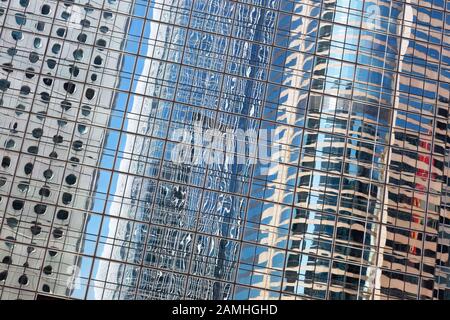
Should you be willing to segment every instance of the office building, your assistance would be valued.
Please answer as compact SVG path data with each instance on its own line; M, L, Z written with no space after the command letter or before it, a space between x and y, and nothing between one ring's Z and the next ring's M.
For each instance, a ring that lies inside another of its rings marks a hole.
M449 232L450 224L449 193L450 1L420 0L387 1L383 0L104 0L40 1L14 0L0 2L0 164L0 299L38 299L46 295L63 299L366 299L448 299L450 292ZM236 153L215 153L230 136L233 146L245 146ZM173 159L178 150L186 150L183 162ZM263 162L259 150L270 149Z

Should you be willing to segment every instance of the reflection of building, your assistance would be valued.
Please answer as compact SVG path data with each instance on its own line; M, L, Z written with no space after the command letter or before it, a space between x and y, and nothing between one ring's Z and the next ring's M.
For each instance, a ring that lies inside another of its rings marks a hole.
M126 9L126 5L119 8L111 2L103 7L103 11L96 5L86 6L80 1L73 1L72 5L55 1L13 1L1 3L0 80L2 86L0 100L0 157L2 164L0 172L0 295L2 299L31 299L40 294L52 294L82 298L86 289L86 279L76 279L88 275L92 258L81 255L92 254L92 248L85 241L89 237L87 227L90 220L91 200L101 149L106 133L105 126L108 122L115 87L118 83L118 70L121 53L111 49L120 49L122 39L117 33L124 34L128 18L115 13Z
M176 0L127 2L120 1L97 1L103 10L78 5L70 20L62 8L33 7L36 14L15 15L21 4L12 5L0 16L3 57L0 82L2 121L2 165L0 179L1 241L13 260L4 260L8 273L1 298L23 297L31 298L47 284L53 294L75 298L102 299L437 299L449 298L448 133L449 83L448 20L440 3L376 0L329 1L280 1ZM172 133L181 128L193 132L200 122L202 131L213 128L222 132L252 129L272 132L270 159L275 165L240 163L178 165L171 161L170 154L177 144ZM44 40L19 40L32 17L51 14L82 25L82 31L70 30L70 38L58 48L59 26L52 27ZM29 157L39 163L32 169L53 167L53 180L44 182L59 194L46 197L42 177L22 175ZM32 86L10 81L13 74L39 61L44 62L38 76L24 82L43 81ZM46 277L48 257L55 246L60 254L59 278ZM66 270L66 264L78 266L79 289L67 290L67 279L73 270ZM10 47L12 43L42 50L42 60L34 54L23 56ZM56 213L36 220L34 203L50 205ZM60 207L71 213L59 244L53 237L60 236L59 217L65 216ZM36 273L38 284L17 284L24 269L26 274ZM36 261L22 268L29 243L36 249ZM12 207L25 189L29 188L21 215ZM36 231L38 221L42 238L13 230ZM44 132L34 131L37 121L44 121ZM46 59L60 50L60 61ZM109 64L96 73L98 63ZM77 177L76 190L69 183ZM32 155L39 141L38 156ZM32 94L34 104L25 103ZM71 196L72 203L60 203Z
M434 19L432 13L427 13L417 7L405 5L405 20L400 48L401 59L398 68L400 72L397 79L397 92L393 114L393 128L391 132L390 170L386 175L387 183L384 208L384 216L387 224L391 225L381 229L380 235L381 241L380 246L385 247L381 267L386 268L378 278L380 298L413 298L430 299L438 296L438 290L435 284L436 270L439 247L439 231L446 226L440 223L446 216L441 207L441 202L445 201L445 154L447 138L448 98L449 93L448 86L439 88L437 78L446 79L444 74L441 78L436 71L441 58L433 53L437 48L430 44L427 51L422 41L411 41L422 37L414 24L409 22L419 18L429 20L431 26L439 25L439 21ZM430 29L430 36L435 36L434 32Z

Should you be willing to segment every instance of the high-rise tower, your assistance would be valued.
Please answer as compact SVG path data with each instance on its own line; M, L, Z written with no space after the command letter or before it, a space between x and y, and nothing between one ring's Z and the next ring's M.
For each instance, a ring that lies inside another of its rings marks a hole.
M80 299L443 299L449 297L449 186L450 5L447 1L415 0L394 1L378 0L152 0L42 1L0 0L0 66L0 131L0 298L34 298L41 294ZM219 136L226 145L230 135L245 145L238 154L224 154L220 161L210 163ZM193 146L180 164L172 158L180 143ZM252 149L270 146L265 162Z
M34 298L40 293L83 298L86 287L85 280L77 280L83 273L88 275L92 259L79 255L88 252L93 254L91 241L95 234L90 234L89 225L99 163L116 87L119 83L123 44L129 21L127 14L133 6L125 1L4 1L0 2L1 22L0 51L1 77L1 106L0 135L1 154L0 221L1 299Z

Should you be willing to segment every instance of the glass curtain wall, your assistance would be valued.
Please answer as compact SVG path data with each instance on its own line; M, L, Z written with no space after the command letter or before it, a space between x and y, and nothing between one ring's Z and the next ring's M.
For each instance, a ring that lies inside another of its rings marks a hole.
M37 299L40 295L84 299L449 299L449 188L450 2L435 0L302 0L151 0L41 1L13 0L0 2L0 263L0 299ZM233 156L219 162L197 161L195 153L188 156L190 163L176 163L172 155L180 144L179 130L205 136L209 132L237 135L247 153L253 143L240 132L271 133L269 163Z

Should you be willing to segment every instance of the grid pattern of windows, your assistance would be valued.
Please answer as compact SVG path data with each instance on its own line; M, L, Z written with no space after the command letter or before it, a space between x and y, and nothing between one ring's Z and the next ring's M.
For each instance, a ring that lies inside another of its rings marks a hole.
M302 0L88 0L0 0L0 299L33 299L38 293L81 299L439 299L450 298L450 225L449 192L450 2L441 0ZM177 133L181 129L191 132L213 129L222 133L254 130L259 133L267 129L278 134L269 144L278 147L276 166L268 168L247 158L242 162L178 164L170 157L178 146Z

